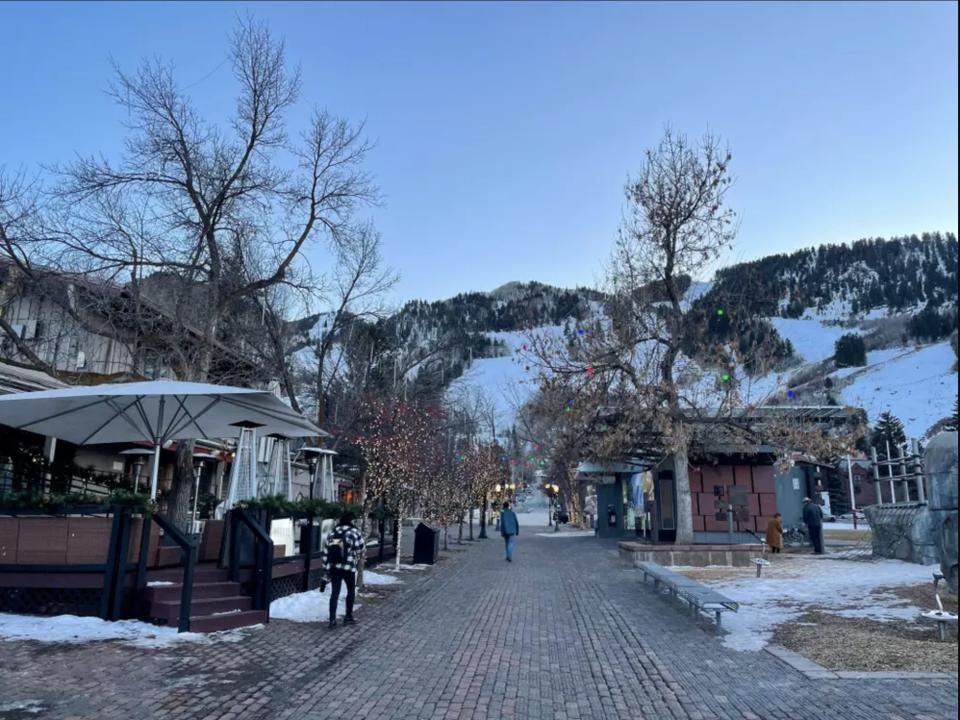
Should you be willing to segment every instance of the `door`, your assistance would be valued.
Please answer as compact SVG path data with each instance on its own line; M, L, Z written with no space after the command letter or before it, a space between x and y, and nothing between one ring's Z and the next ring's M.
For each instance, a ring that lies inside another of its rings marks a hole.
M597 525L599 537L618 537L622 536L623 516L622 494L620 483L597 485ZM615 513L615 521L613 525L610 524L610 512Z
M673 471L668 470L659 471L655 490L657 511L657 536L659 542L676 542L676 489Z

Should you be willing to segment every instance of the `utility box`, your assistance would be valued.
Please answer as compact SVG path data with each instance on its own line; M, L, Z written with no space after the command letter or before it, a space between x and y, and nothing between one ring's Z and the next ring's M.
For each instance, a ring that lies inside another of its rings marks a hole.
M420 523L414 530L415 537L414 544L414 557L413 559L415 564L435 564L439 555L440 530L429 527L425 523Z

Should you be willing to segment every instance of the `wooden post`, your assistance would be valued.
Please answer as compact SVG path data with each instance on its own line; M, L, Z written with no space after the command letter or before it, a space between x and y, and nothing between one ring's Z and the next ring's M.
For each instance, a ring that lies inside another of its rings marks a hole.
M872 447L871 450L871 463L873 468L876 499L877 505L883 505L882 494L882 488L879 475L878 459L876 449Z

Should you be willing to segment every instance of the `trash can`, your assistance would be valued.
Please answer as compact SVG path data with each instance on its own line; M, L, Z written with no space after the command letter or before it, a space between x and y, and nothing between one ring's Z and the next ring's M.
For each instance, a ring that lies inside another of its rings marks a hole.
M414 550L413 559L415 564L434 564L437 560L439 553L440 531L430 527L421 522L415 529Z

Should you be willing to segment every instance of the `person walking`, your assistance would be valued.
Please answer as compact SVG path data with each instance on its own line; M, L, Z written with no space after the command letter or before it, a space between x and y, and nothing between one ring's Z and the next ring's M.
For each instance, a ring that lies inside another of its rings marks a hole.
M819 505L807 496L804 500L804 505L802 513L804 523L806 524L811 542L815 554L823 554L823 512Z
M515 539L519 532L519 524L518 519L508 502L503 502L500 517L500 530L505 542L505 558L507 562L512 562L512 557Z
M776 554L781 552L783 547L783 535L782 516L778 511L768 523L766 533L766 541L772 553Z
M330 579L331 591L329 606L329 628L336 627L336 611L342 586L346 584L346 614L344 620L345 625L354 623L353 613L356 585L356 572L364 546L364 542L361 531L353 524L354 518L353 513L346 512L341 517L337 525L327 538L322 555L322 565Z

